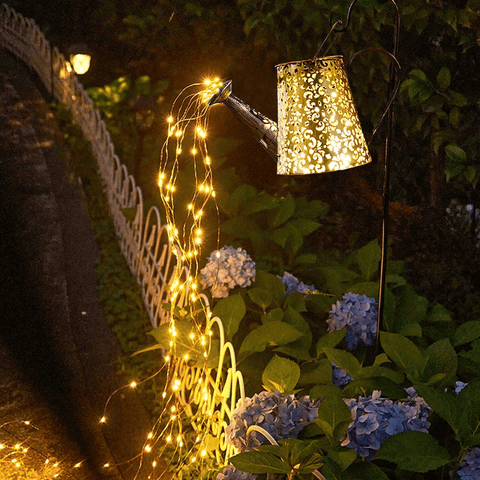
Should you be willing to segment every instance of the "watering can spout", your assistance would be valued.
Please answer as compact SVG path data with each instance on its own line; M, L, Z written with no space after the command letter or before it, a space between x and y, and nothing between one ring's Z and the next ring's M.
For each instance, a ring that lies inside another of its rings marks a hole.
M228 107L233 113L251 132L257 141L262 145L272 158L277 161L278 157L277 138L277 123L271 120L232 94L232 80L227 80L215 95L208 101L208 106L221 103Z

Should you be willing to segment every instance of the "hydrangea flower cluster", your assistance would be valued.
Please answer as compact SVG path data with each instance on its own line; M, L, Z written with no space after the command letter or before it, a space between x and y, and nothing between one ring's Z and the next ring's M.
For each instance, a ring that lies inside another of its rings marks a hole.
M460 468L457 472L456 480L478 480L480 477L480 447L475 447L468 452L460 466Z
M249 451L262 444L268 442L263 435L253 430L247 437L247 431L250 426L256 425L264 429L277 441L288 438L295 438L302 429L318 417L318 411L319 401L311 401L308 396L297 398L293 395L282 396L279 391L274 392L262 391L251 398L246 397L244 401L240 399L232 415L231 423L226 430L227 442L234 445L241 452Z
M348 293L343 296L343 300L339 300L332 307L329 318L327 320L329 332L347 327L347 331L345 337L347 348L351 350L361 345L368 346L372 344L376 336L376 332L378 312L375 299L364 295L360 295L352 293Z
M374 390L371 396L357 399L343 399L351 410L352 422L347 429L347 440L343 444L355 450L358 455L370 461L382 444L389 436L405 431L411 430L427 432L430 425L427 419L432 410L421 397L420 398L413 388L406 390L409 396L406 401L400 401L394 402L390 399L382 398L380 391Z
M216 480L255 480L257 477L257 475L245 472L238 471L234 466L229 465L229 466L224 467L223 471L217 475Z
M451 230L455 230L459 229L465 231L472 229L472 222L475 222L475 231L477 238L477 246L480 247L480 208L475 209L473 204L462 205L458 200L453 200L450 205L446 210L447 214L452 218L454 226Z
M246 251L240 248L235 249L233 246L224 246L220 250L212 252L208 258L207 264L200 272L202 276L201 283L203 288L211 288L211 293L213 298L223 298L228 296L229 290L237 286L244 288L250 285L255 279L256 272L255 263L247 253Z
M342 387L346 385L352 381L353 379L348 373L339 367L334 363L332 361L332 380L334 385L338 387Z
M289 296L292 292L298 292L303 294L307 294L307 290L312 292L317 290L315 288L313 285L306 285L298 279L293 275L285 271L283 277L276 275L282 282L286 286L285 297Z

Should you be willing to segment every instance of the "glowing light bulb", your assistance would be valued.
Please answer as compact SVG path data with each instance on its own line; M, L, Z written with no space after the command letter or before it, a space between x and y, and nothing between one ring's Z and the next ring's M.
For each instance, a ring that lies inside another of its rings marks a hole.
M174 117L170 115L170 116L167 117L167 123L169 123L169 124L174 122Z
M102 418L101 416L100 423L105 423L106 422L106 418L104 415Z
M151 452L152 448L150 445L146 445L144 449L147 453Z
M206 155L205 160L206 165L211 165L211 160L209 156L207 156Z
M172 437L170 435L166 438L166 442L168 443L172 441Z
M157 462L155 461L152 462L152 467L154 467L155 468L157 464Z
M133 381L130 383L130 387L132 388L136 388L137 384L135 381Z
M191 150L192 155L196 155L198 152L196 148L194 146Z

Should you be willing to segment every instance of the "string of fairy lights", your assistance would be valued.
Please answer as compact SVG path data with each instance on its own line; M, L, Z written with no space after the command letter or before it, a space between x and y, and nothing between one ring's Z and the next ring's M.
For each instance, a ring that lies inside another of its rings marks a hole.
M163 410L146 436L142 453L142 462L147 460L147 454L154 454L156 458L162 457L168 449L168 456L175 459L175 464L180 468L189 464L195 464L215 457L209 444L207 423L211 422L214 403L211 397L213 390L207 362L211 348L212 332L208 326L212 315L206 297L200 293L196 279L198 273L200 256L205 234L202 224L210 204L218 212L215 201L216 193L213 183L212 162L207 146L208 116L208 102L224 84L216 78L191 85L182 90L173 103L167 122L167 136L161 151L158 178L158 186L164 209L168 238L176 258L176 264L170 281L169 348L163 357L161 369L150 378L140 381L136 380L121 388L136 388L164 370L166 379L162 393ZM182 395L188 361L196 360L197 377L194 382L204 408L196 410L191 400ZM184 315L189 311L190 331L186 334L177 328L177 313L179 309ZM160 462L150 459L152 470L148 479L160 479L165 472L160 467ZM100 423L108 423L108 399ZM183 423L187 417L189 425L196 424L194 431ZM193 186L188 184L187 178L194 178ZM220 233L217 229L217 246ZM186 342L191 347L185 349ZM186 191L189 185L192 191Z
M0 426L0 431L2 438L0 441L0 471L3 478L9 478L18 480L32 478L32 466L34 466L35 478L47 480L61 478L67 478L77 480L82 480L83 475L75 473L83 466L83 460L71 466L66 463L50 457L31 444L33 439L31 435L26 438L22 438L13 428L19 425L25 426L34 433L40 429L27 420L22 421L16 420L3 423ZM38 458L44 464L39 471L38 467Z

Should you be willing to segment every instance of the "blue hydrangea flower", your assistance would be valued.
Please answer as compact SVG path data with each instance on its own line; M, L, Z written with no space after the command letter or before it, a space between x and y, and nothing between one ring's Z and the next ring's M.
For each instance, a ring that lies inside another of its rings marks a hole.
M476 480L480 479L480 447L475 447L468 452L460 466L460 468L457 472L456 480Z
M227 442L234 445L241 452L249 451L262 444L269 443L261 433L254 431L247 436L247 431L250 426L257 425L267 431L277 441L288 438L296 438L301 430L317 418L319 401L311 401L308 396L298 398L293 395L282 396L279 391L273 392L262 391L251 398L246 397L244 401L239 400L233 412L230 424L226 430Z
M234 466L229 465L224 468L222 472L217 475L216 480L255 480L257 477L257 475L249 473L236 470Z
M345 339L348 349L352 350L361 345L366 346L372 345L376 336L376 332L378 312L375 299L364 295L360 295L352 293L348 293L343 296L343 300L338 300L332 307L329 318L327 320L329 332L342 329L347 328Z
M202 276L201 281L202 287L211 289L212 298L220 298L227 297L230 290L237 286L244 288L250 285L255 279L256 271L255 264L246 251L240 248L235 249L233 246L224 246L220 250L212 252L207 259L208 261L206 265L200 272Z
M352 381L353 379L348 373L339 367L334 363L332 361L332 380L334 385L338 387L341 387L346 385Z
M276 275L282 281L286 288L285 296L289 296L292 292L298 292L303 294L307 294L307 291L313 292L317 290L315 288L312 284L311 286L305 284L299 280L293 275L285 271L283 277Z
M347 438L343 445L353 448L360 457L364 457L369 461L373 459L374 455L384 441L390 436L404 431L411 430L427 432L429 427L428 416L432 410L422 398L418 396L414 389L406 390L409 395L406 401L400 401L394 402L389 399L381 397L381 391L375 390L370 397L359 397L359 399L344 399L351 411L352 421L347 430Z
M460 381L456 381L455 384L454 390L456 395L460 395L459 394L468 383L467 383Z

